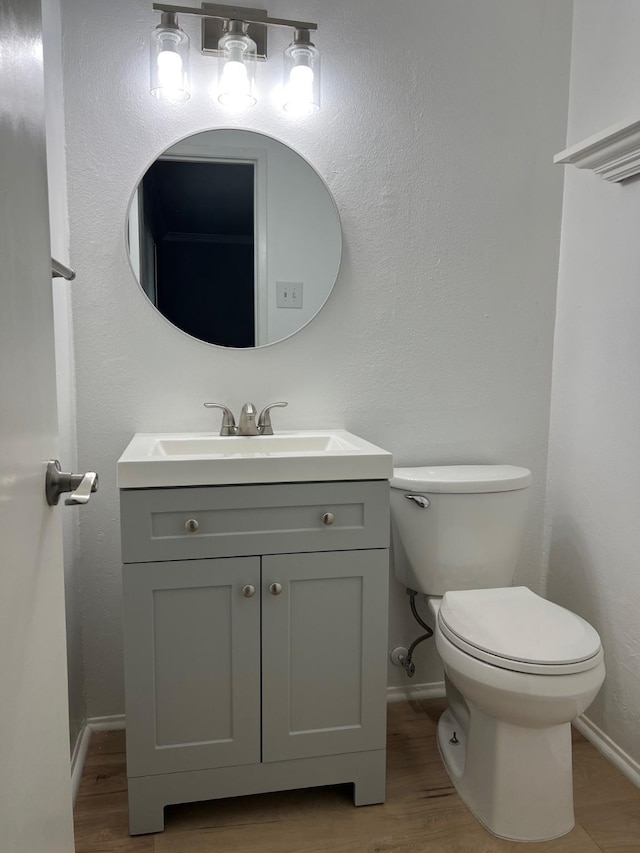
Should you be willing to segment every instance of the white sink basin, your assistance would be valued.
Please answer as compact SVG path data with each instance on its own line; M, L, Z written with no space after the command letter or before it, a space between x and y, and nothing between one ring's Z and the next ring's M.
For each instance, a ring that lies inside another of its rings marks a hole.
M223 436L207 433L165 434L136 434L118 461L118 487L123 488L136 488L202 485L373 479L387 479L392 476L392 454L345 430L314 430L310 431L284 431L272 436Z

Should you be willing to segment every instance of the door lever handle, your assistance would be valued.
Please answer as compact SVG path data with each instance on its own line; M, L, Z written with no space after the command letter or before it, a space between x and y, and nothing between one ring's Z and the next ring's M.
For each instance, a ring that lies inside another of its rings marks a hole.
M89 501L91 494L97 491L99 483L98 476L95 472L88 472L84 474L74 474L62 472L58 460L50 460L47 465L45 487L47 503L51 506L57 505L62 494L70 492L70 496L65 501L65 505L84 505Z
M97 492L99 483L97 473L93 472L88 472L83 475L76 475L74 476L81 477L80 483L65 501L65 505L82 505L88 503L92 493ZM72 485L74 477L72 474Z

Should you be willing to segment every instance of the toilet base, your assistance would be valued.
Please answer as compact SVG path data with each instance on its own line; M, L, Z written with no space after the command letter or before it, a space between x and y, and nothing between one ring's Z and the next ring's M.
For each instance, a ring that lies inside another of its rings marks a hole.
M572 773L571 730L570 723L538 728L526 728L492 718L468 703L470 714L467 732L463 731L449 708L441 715L438 725L438 745L444 765L459 795L476 818L494 835L514 841L544 841L559 837L571 831L574 825ZM451 743L454 731L458 742Z

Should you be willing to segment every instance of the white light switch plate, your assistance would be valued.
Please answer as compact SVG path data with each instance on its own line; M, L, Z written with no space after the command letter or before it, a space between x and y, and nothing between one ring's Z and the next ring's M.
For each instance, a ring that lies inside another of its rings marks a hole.
M303 308L303 282L276 282L277 308Z

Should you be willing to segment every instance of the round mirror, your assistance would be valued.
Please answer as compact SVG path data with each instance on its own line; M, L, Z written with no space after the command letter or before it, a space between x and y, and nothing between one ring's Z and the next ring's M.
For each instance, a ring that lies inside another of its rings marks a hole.
M268 345L294 334L314 317L326 301L335 283L341 260L341 229L336 205L325 183L308 162L287 146L266 135L244 130L214 130L193 135L167 149L149 168L137 186L129 208L127 228L129 255L134 274L147 297L166 319L186 333L205 342L227 347L246 348Z

